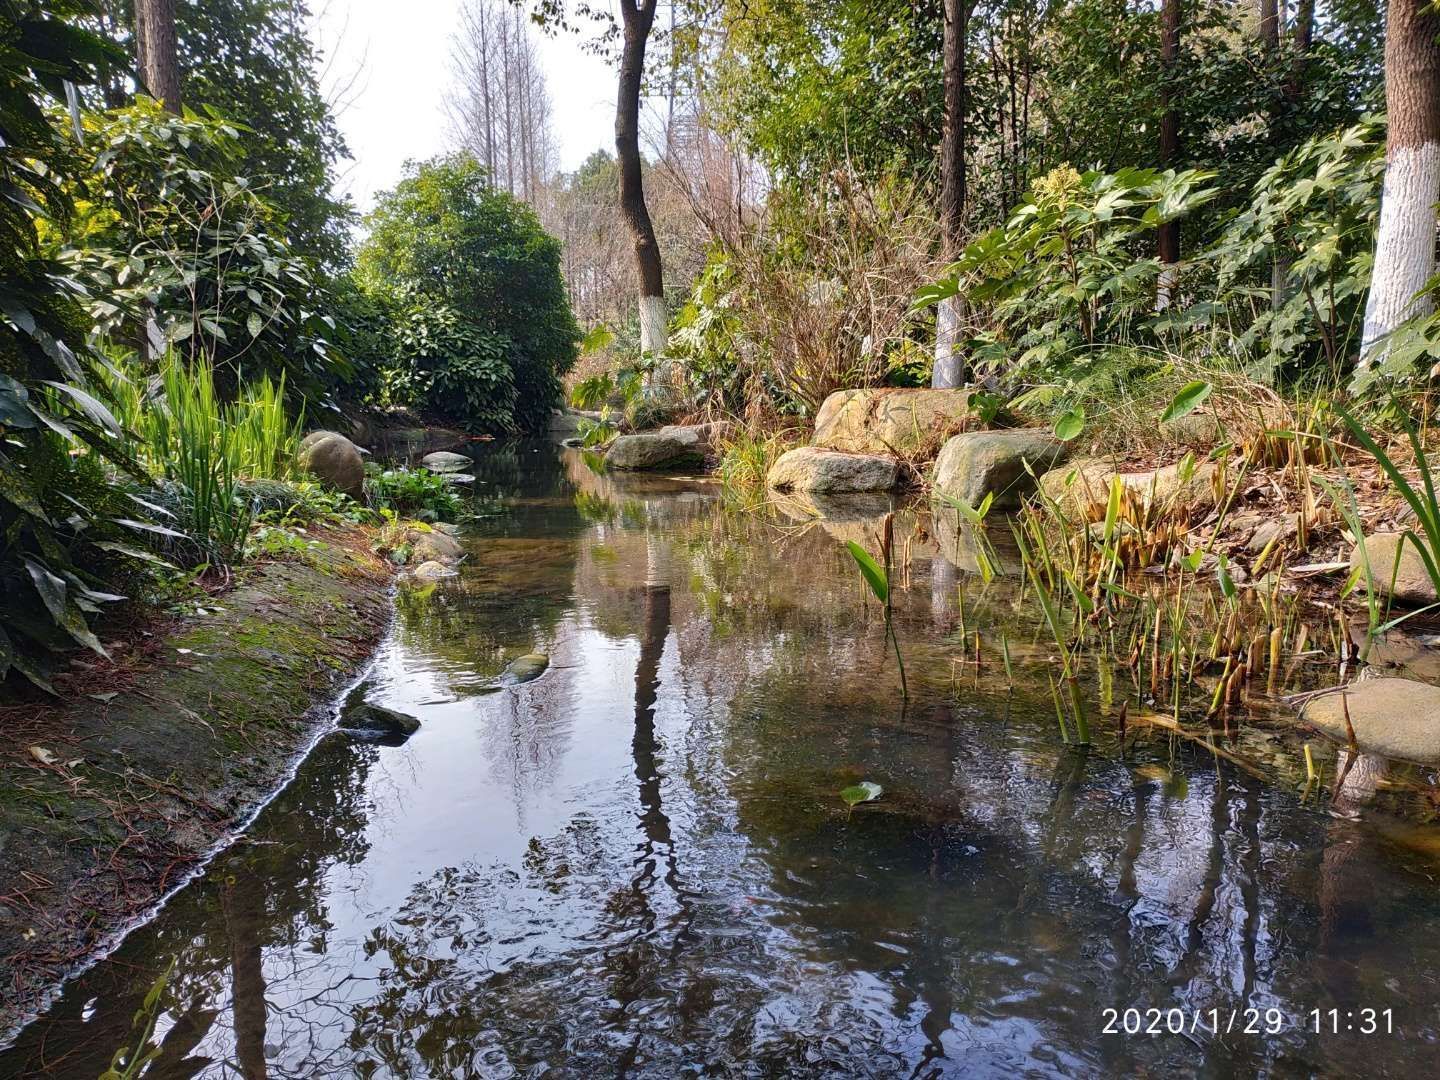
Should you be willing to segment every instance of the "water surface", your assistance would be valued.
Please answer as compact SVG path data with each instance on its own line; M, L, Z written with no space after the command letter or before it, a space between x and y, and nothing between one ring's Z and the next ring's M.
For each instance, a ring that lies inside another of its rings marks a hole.
M794 1076L1415 1075L1433 1068L1440 1019L1439 868L1421 832L1379 828L1357 810L1327 809L1181 741L1146 740L1122 756L1112 739L1085 753L1061 745L1045 677L1055 664L1031 613L1006 582L979 589L962 556L939 557L924 515L900 514L897 541L907 559L895 612L911 689L905 705L881 621L841 542L875 543L875 506L823 507L831 518L806 526L804 513L726 512L713 483L680 479L595 476L576 454L528 444L486 448L474 469L485 514L468 532L461 577L397 597L397 619L364 686L371 700L418 715L424 727L401 748L328 736L245 836L112 956L79 978L0 1061L0 1076L97 1077L127 1038L146 989L170 965L148 1077ZM1160 1010L1183 1034L1106 1034L1107 1009ZM1018 684L1008 691L993 659L971 664L973 634L1010 633ZM552 658L538 681L510 686L505 664L535 650ZM863 778L886 788L881 801L848 812L836 792ZM1362 1009L1392 1010L1394 1032L1359 1035ZM1279 1033L1245 1034L1246 1007L1281 1017ZM1384 765L1354 773L1357 790L1385 795Z

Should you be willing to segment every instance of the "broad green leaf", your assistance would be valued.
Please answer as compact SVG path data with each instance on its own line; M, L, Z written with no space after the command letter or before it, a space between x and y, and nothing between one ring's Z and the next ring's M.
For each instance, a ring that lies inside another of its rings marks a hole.
M71 384L48 380L46 384L64 393L74 400L82 412L92 420L100 424L112 435L118 437L122 436L122 430L118 422L108 409L97 399L86 391Z
M1078 405L1068 410L1057 419L1054 426L1054 433L1056 438L1063 442L1071 441L1080 435L1084 428L1086 416L1083 407Z
M853 807L860 804L875 801L883 795L883 786L866 780L843 789L839 793L842 800L849 806Z
M1173 398L1162 414L1160 423L1167 423L1187 415L1193 411L1206 401L1213 391L1213 385L1207 381L1195 380L1183 387Z
M847 548L859 566L862 574L876 597L883 603L888 602L888 578L883 568L878 565L865 549L853 541L847 541Z

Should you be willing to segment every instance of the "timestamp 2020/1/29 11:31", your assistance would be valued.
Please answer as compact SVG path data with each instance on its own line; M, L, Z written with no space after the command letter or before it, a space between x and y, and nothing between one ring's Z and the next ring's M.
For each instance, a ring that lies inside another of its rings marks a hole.
M1102 1011L1102 1033L1125 1035L1205 1034L1278 1035L1287 1031L1304 1031L1317 1034L1393 1035L1395 1031L1393 1010L1389 1008L1324 1009L1316 1008L1302 1014L1292 1014L1277 1008L1230 1008L1188 1009L1176 1008L1107 1008Z

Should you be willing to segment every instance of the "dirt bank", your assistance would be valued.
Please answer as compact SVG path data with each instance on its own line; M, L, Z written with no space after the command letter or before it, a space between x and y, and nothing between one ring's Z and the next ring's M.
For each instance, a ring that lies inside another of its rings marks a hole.
M36 1008L56 982L94 956L172 889L282 784L319 729L330 722L332 698L368 655L387 624L389 571L359 530L321 536L305 558L248 566L234 589L198 606L203 612L134 636L119 661L68 681L69 695L60 705L0 709L5 746L0 747L0 1042Z

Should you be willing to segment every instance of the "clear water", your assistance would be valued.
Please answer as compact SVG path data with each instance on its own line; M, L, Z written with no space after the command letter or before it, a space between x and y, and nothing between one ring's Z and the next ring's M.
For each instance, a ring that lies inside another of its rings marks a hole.
M371 700L419 715L424 727L402 748L328 736L246 836L111 957L71 983L53 1008L0 1057L0 1076L98 1077L127 1038L146 989L170 965L148 1077L795 1076L1422 1075L1433 1071L1440 1025L1440 896L1428 826L1383 829L1360 812L1331 812L1180 741L1067 751L1057 737L1044 638L1002 582L976 596L972 579L935 555L925 518L902 514L899 543L910 558L896 613L912 699L902 708L895 663L842 540L873 538L873 505L806 527L782 516L725 512L709 482L594 476L575 454L527 444L483 450L475 468L486 516L468 534L465 573L427 593L405 593L367 685ZM966 666L957 584L966 586L968 630L1010 620L1017 687L1010 693L995 661ZM1108 1009L1165 1010L1159 1034L1106 1032ZM505 663L532 650L550 655L550 670L533 683L508 685ZM862 778L884 785L884 798L848 813L837 791ZM1363 1009L1391 1010L1393 1032L1359 1035ZM1246 1008L1283 1019L1278 1034L1246 1034ZM1384 794L1383 764L1360 787Z

